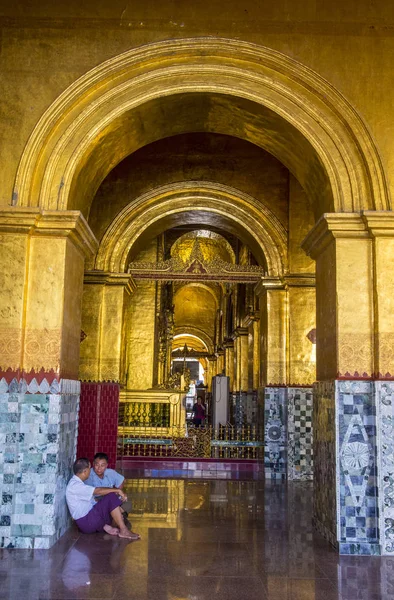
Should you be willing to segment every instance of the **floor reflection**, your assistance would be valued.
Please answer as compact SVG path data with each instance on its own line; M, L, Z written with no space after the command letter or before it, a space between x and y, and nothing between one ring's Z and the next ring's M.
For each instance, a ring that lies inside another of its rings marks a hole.
M81 535L73 528L50 551L0 550L0 598L51 599L84 598L153 600L268 600L377 600L394 598L394 560L390 558L368 557L340 557L311 527L312 487L309 482L286 485L257 481L133 479L127 481L127 491L133 502L132 520L134 529L142 535L142 540L133 543L103 534Z

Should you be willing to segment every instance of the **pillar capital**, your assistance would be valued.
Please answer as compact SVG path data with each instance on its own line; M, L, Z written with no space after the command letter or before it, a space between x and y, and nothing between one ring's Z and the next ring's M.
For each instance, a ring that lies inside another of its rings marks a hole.
M84 276L84 284L92 284L110 286L117 286L124 287L127 293L130 295L135 291L136 287L136 282L129 273L116 273L93 270L91 271L85 271Z
M284 283L280 277L264 277L255 285L254 290L255 294L260 297L265 294L267 290L284 289Z
M370 234L372 238L379 237L394 237L394 212L384 211L363 211L362 215L364 223Z
M98 248L98 242L81 212L76 210L62 211L41 210L37 208L13 207L4 207L0 209L0 233L11 233L26 234L32 236L40 236L60 238L69 238L85 257L95 254Z
M304 287L311 288L315 287L316 283L316 278L314 273L297 273L295 274L289 274L283 277L283 282L285 285L286 289L294 287Z
M245 336L247 336L249 332L247 327L237 327L234 332L234 334L235 338Z
M320 218L312 229L303 241L301 245L305 252L314 259L335 239L340 238L369 238L369 233L361 213L325 213Z

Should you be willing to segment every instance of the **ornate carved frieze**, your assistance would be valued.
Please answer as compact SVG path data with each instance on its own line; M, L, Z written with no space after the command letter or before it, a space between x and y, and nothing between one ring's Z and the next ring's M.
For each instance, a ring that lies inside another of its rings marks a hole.
M211 260L205 260L200 248L198 238L196 238L192 252L186 262L177 256L161 262L133 262L129 264L128 272L132 275L134 279L151 279L169 281L226 281L244 283L257 283L266 273L262 267L255 265L242 265L229 263L216 256Z

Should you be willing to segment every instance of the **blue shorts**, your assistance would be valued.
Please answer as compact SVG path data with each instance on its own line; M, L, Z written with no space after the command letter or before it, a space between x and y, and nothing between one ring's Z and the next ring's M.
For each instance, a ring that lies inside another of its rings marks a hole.
M103 531L104 525L111 525L112 521L111 513L114 509L122 504L122 501L116 493L109 493L101 498L93 507L88 514L81 518L76 520L77 525L82 533L91 533Z

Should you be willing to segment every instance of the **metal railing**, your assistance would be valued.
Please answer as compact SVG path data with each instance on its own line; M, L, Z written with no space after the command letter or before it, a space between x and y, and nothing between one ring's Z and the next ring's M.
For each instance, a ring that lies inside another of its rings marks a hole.
M118 445L118 458L146 457L151 458L181 458L256 459L263 458L264 440L262 427L245 423L248 417L255 420L255 404L257 407L257 398L249 394L233 394L231 398L231 417L237 425L229 424L215 428L208 424L203 427L186 426L184 394L162 390L149 390L145 391L131 391L121 392L119 410Z
M126 458L136 457L181 458L208 458L255 459L262 458L264 445L260 430L255 426L247 426L237 427L227 424L216 429L210 426L206 427L172 427L165 430L161 427L139 427L134 431L119 436L119 452L121 457Z

